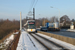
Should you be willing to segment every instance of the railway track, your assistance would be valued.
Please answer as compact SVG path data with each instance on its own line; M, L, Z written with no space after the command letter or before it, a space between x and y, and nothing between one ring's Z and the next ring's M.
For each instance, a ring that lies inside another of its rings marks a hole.
M70 49L64 48L64 47L57 44L41 36L40 35L31 33L30 35L34 38L42 45L47 49L45 50L68 50Z

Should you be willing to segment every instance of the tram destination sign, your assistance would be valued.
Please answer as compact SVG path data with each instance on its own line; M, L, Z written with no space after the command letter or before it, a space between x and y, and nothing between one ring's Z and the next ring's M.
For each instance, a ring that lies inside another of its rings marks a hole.
M34 22L30 22L27 24L34 24Z

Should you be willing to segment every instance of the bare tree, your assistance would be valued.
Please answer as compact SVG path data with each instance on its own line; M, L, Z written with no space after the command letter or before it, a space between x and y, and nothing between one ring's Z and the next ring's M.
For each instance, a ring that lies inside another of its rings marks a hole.
M63 15L60 19L60 23L62 23L64 27L65 25L66 27L71 25L71 21L69 17L67 15Z
M66 21L64 22L70 22L70 18L66 15L65 15L60 18L60 22Z
M52 22L58 22L58 18L54 16L50 18L50 22L54 23Z

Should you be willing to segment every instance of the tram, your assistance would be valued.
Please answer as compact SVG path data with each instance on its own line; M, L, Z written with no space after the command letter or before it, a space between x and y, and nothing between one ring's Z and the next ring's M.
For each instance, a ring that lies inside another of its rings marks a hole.
M37 31L36 32L35 20L27 20L26 24L24 24L25 27L27 32L30 33L36 33Z

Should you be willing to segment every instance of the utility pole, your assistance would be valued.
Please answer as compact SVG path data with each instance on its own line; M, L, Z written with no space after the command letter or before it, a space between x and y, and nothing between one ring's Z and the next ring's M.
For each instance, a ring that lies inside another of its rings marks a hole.
M35 20L35 8L33 8L33 20Z
M20 11L20 32L22 29L22 16Z

